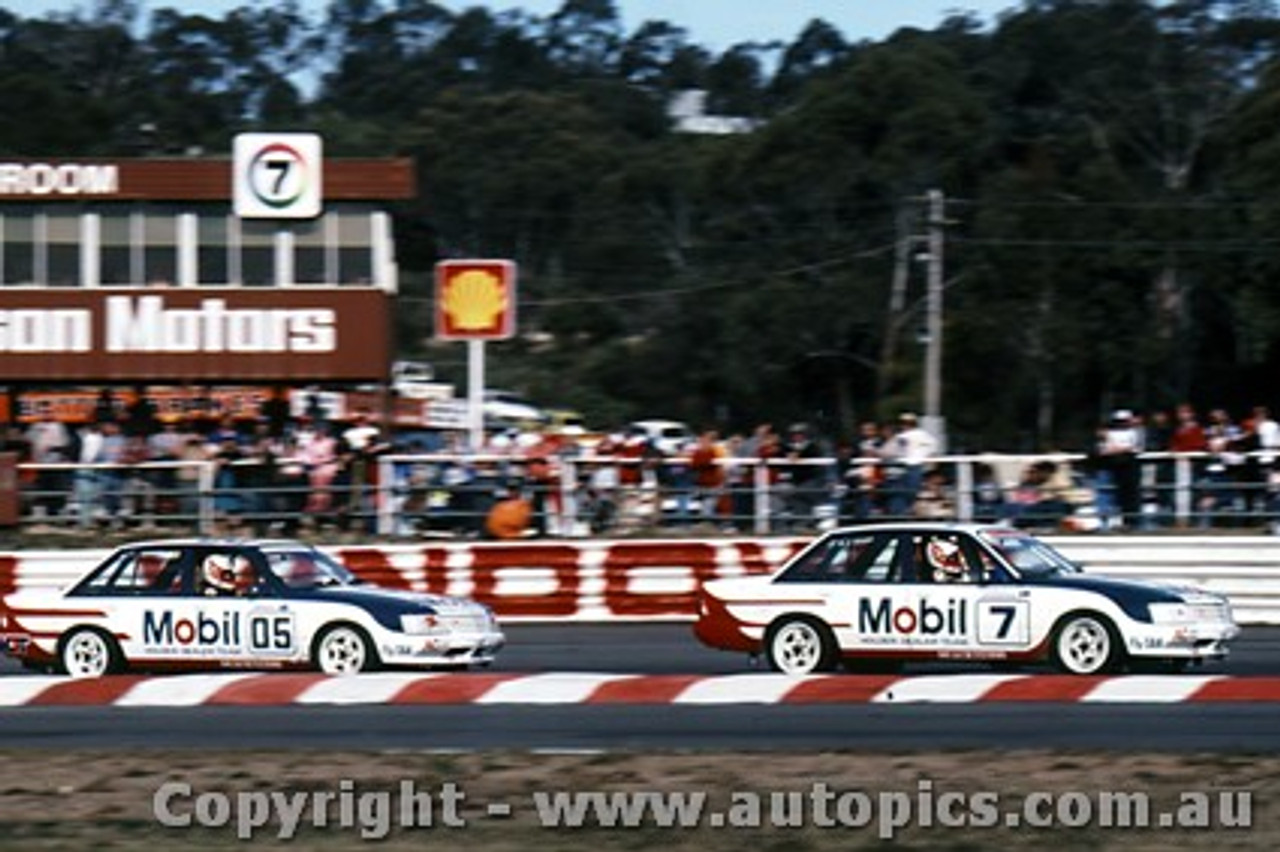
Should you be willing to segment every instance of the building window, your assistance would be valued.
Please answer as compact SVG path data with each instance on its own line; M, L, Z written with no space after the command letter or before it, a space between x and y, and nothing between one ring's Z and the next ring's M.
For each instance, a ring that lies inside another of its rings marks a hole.
M241 220L241 283L247 286L271 286L277 283L275 268L275 243L276 223L269 221Z
M142 240L144 264L142 281L138 282L150 286L171 286L177 281L178 210L160 207L148 207L145 213L145 221Z
M0 224L3 229L3 241L0 245L0 250L3 254L0 258L0 283L8 285L27 285L35 283L34 272L34 219L29 215L21 215L5 214Z
M225 214L216 214L209 212L202 212L198 219L197 231L198 253L198 268L197 279L199 284L206 285L224 286L239 277L238 272L233 276L230 264L231 258L236 255L234 244L228 240L232 232L229 223L230 217Z
M328 217L322 217L293 224L290 228L294 236L294 282L301 284L324 284L333 282L334 275L330 270L327 262L326 235Z
M129 285L137 281L137 277L134 273L131 248L131 214L124 208L113 208L103 212L100 221L100 284L120 286Z
M339 217L337 246L338 250L338 274L337 283L367 285L374 282L373 265L373 241L372 210L354 207L334 214Z

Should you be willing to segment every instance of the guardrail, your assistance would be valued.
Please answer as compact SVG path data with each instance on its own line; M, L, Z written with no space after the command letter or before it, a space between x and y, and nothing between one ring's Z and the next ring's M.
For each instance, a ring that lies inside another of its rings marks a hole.
M487 603L504 619L592 621L687 619L694 615L696 586L705 579L771 571L809 540L801 538L762 539L538 542L534 543L445 543L425 545L376 545L326 548L367 581L390 587L467 596ZM1228 596L1241 623L1280 624L1280 539L1261 537L1069 536L1044 539L1092 572L1205 587ZM108 552L103 550L0 553L0 597L18 588L68 585Z
M688 458L668 457L646 460L588 453L549 456L397 453L377 457L355 471L339 468L320 481L294 458L152 462L134 464L20 464L21 529L55 528L93 532L103 528L162 528L211 534L232 527L290 535L303 526L361 530L388 539L483 537L485 518L500 492L520 492L532 501L537 534L565 538L616 536L703 524L751 535L804 534L844 523L917 517L1004 522L1035 529L1080 531L1220 528L1280 534L1280 473L1270 455L1256 454L1257 463L1221 471L1210 454L1145 453L1136 459L1128 506L1113 475L1099 459L1080 454L989 454L942 456L929 459L925 467L942 475L939 482L920 481L890 460L871 458L724 458L715 462L725 473L722 484L701 488Z

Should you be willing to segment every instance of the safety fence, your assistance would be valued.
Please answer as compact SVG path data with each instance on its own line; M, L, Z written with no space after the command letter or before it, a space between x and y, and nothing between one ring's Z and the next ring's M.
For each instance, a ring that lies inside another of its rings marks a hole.
M590 621L688 619L694 615L696 585L708 579L770 572L810 539L797 537L760 539L618 541L592 540L567 542L394 544L326 548L365 580L387 587L471 597L492 606L503 619ZM1280 624L1280 539L1248 536L1056 536L1045 539L1091 572L1203 587L1227 595L1241 623ZM68 585L107 554L104 550L0 553L0 597L19 588Z
M1072 531L1225 528L1280 531L1280 474L1270 456L1241 454L1229 464L1210 454L1147 453L1124 463L1077 454L939 456L915 468L876 458L721 458L711 485L682 457L634 459L577 453L539 459L507 455L393 454L319 473L292 459L150 462L135 464L19 464L20 508L14 521L23 529L175 528L207 534L241 526L261 535L327 526L399 539L484 537L486 517L498 499L515 494L528 500L532 513L528 534L564 538L587 538L709 525L721 532L758 535L807 533L844 523L913 517L1006 522L1025 528Z

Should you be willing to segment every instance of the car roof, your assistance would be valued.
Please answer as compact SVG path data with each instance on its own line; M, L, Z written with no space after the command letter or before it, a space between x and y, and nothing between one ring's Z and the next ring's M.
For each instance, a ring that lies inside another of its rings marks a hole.
M312 545L298 540L288 539L223 538L211 537L185 537L181 538L137 540L119 545L114 550L146 548L219 547L248 547L269 548L288 547L313 549Z
M1025 534L1007 525L967 522L928 521L891 521L843 526L832 531L828 534L906 531L923 532L947 532L973 534L984 532L996 532L1004 534L1014 533Z

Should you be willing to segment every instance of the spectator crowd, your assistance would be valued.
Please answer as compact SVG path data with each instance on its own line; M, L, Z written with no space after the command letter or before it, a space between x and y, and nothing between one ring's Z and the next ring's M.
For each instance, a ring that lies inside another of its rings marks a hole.
M253 419L209 410L161 417L141 387L126 404L104 390L87 423L65 423L47 413L31 423L8 425L1 449L18 456L25 517L37 522L119 527L169 523L291 535L312 526L371 532L378 512L390 498L398 534L510 538L544 535L622 534L664 526L706 525L729 531L804 532L850 522L884 519L957 517L962 501L973 519L1033 527L1104 529L1173 525L1176 517L1200 526L1273 523L1280 510L1280 427L1263 405L1236 421L1223 409L1212 409L1203 420L1189 403L1148 415L1117 409L1098 429L1094 445L1073 456L975 457L964 473L913 413L905 412L890 423L860 422L853 438L831 441L805 423L759 425L749 433L728 434L710 428L682 443L661 442L635 429L591 436L535 430L495 429L474 453L462 444L462 433L390 433L366 410L335 421L315 404L296 414L283 389L264 401ZM393 488L379 489L380 477L390 474Z

